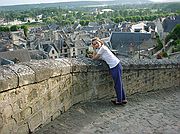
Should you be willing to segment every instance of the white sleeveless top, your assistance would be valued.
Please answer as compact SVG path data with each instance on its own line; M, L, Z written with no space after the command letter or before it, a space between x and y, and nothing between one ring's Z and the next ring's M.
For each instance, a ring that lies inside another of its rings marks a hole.
M105 61L109 66L110 68L114 68L120 61L109 49L109 48L104 45L103 45L98 49L96 49L97 53L98 54L99 54L101 59Z

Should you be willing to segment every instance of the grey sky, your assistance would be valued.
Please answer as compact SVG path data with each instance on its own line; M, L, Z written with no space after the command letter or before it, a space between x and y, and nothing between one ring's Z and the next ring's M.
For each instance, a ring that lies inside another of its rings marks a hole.
M38 3L49 3L58 2L62 2L77 1L81 1L79 0L0 0L0 6L11 5L27 4ZM180 0L152 0L150 1L158 2L162 2L171 1L169 2L175 1L180 2ZM96 1L104 1L102 0L93 0ZM85 1L89 1L87 0L82 0Z
M152 0L150 1L159 2L180 2L180 0Z
M75 1L79 1L77 0L0 0L0 4L1 6L8 5L15 5L24 4L28 4L43 3L47 3L62 2L66 2ZM103 1L101 0L93 0L96 1ZM83 1L87 1L89 0L85 0Z

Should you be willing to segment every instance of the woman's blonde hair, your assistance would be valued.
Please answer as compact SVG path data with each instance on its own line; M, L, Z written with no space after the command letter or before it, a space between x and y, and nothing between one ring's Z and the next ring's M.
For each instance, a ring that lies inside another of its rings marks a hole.
M96 41L100 42L102 46L104 43L100 38L96 37L94 37L91 41L92 46L93 44L93 42Z

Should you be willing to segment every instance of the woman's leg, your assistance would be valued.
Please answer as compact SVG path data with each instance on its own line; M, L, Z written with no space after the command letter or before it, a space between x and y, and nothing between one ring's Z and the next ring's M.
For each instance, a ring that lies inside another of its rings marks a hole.
M126 97L125 92L123 87L122 76L122 68L120 64L117 65L117 66L111 69L110 70L112 77L114 81L114 86L116 93L117 97L117 101L119 102L123 102L121 101L126 100Z

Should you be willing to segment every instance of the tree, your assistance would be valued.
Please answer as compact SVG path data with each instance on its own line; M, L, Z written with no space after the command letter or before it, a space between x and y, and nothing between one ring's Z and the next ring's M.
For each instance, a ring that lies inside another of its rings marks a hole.
M169 33L165 39L165 43L169 42L171 38L172 39L175 41L179 39L180 39L180 24L177 24L173 30Z
M156 37L157 43L158 43L156 47L157 51L163 48L163 44L161 40L160 39L159 35L156 33Z
M20 27L22 28L21 29L25 30L24 31L24 34L27 38L28 26L24 25Z
M80 20L80 25L81 25L83 26L88 25L86 21L87 20Z
M10 31L17 31L19 28L19 26L15 25L14 25L10 27Z
M11 30L9 29L11 28L7 27L2 26L4 27L0 26L0 31L7 32Z

